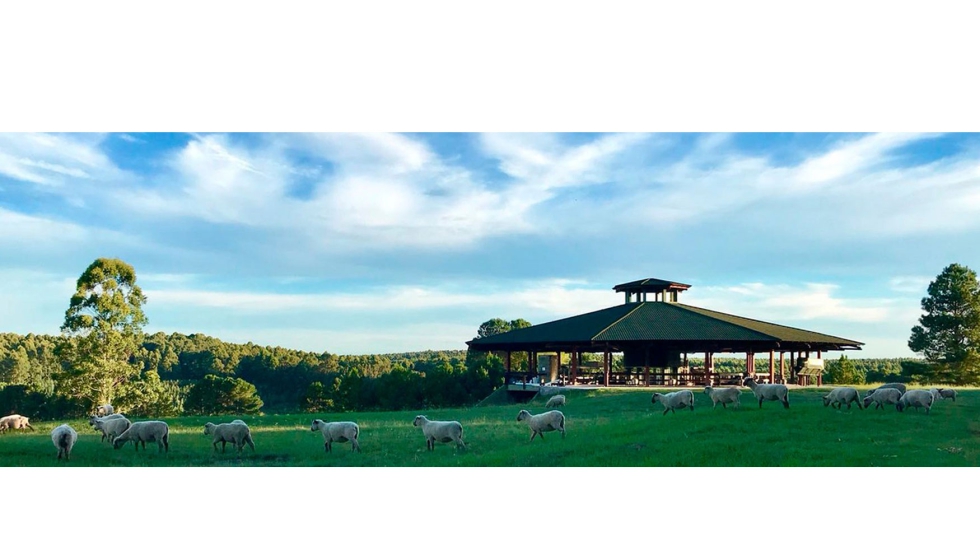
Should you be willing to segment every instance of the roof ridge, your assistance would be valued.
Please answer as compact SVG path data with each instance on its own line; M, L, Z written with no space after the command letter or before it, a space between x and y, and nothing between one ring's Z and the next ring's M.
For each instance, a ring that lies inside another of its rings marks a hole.
M627 313L623 315L611 323L605 328L600 331L591 337L593 341L607 331L634 313L646 304L652 302L638 302L638 305Z
M773 326L781 328L785 328L807 333L814 334L830 338L834 338L842 340L848 340L851 342L859 342L840 337L806 329L799 328L751 318L724 312L706 309L695 306L673 302L691 312L717 320L721 320L699 312L701 311L734 317L740 319ZM737 326L763 334L761 331L740 325Z
M773 340L780 340L780 338L756 329L722 320L707 314L696 311L694 310L700 310L716 312L677 302L662 302L674 305L685 311L707 319L742 329L764 336ZM756 320L729 314L721 313L721 314L748 320L754 321ZM768 323L783 328L785 326L772 323Z

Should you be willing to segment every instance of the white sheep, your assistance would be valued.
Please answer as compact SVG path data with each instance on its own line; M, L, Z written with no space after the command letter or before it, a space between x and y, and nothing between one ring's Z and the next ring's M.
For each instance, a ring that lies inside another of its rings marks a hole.
M73 447L77 440L77 433L72 427L66 424L62 424L52 430L51 435L52 441L54 445L58 450L57 460L60 461L64 455L65 461L70 461L70 454Z
M910 390L903 394L896 405L896 409L901 412L906 408L913 406L917 409L921 407L925 408L925 412L929 414L931 407L934 402L934 394L927 390L916 389Z
M546 408L563 407L566 403L566 399L565 395L560 394L552 396L546 403Z
M11 415L0 418L0 433L2 433L9 429L14 430L28 428L32 431L35 431L34 427L29 424L29 418L18 414Z
M535 415L531 415L527 410L521 410L517 417L517 422L526 421L531 431L531 436L530 441L533 441L534 437L539 435L544 439L543 432L560 431L563 439L565 438L565 417L561 411L554 410Z
M936 396L937 399L952 399L955 403L956 397L956 391L951 388L937 388L932 390Z
M359 435L359 427L356 423L348 421L336 422L327 422L317 419L312 422L311 431L319 431L323 434L325 452L332 452L332 442L351 442L352 447L352 451L360 452L360 448L358 439Z
M894 382L886 383L874 389L871 389L866 392L866 396L873 395L877 390L886 389L895 389L904 394L907 389L905 383Z
M427 450L433 450L435 441L446 443L451 441L456 443L457 449L466 447L462 439L463 429L460 423L456 421L432 421L423 415L417 415L413 421L413 425L421 428L426 440Z
M654 393L651 400L651 403L661 402L664 407L664 416L669 412L676 413L676 409L690 408L692 412L694 409L694 396L692 391L688 390L683 390L664 394L658 393Z
M760 409L762 408L762 404L764 400L782 401L784 408L789 408L788 395L788 388L782 384L758 384L753 377L744 377L742 381L743 385L748 386L753 392L758 400Z
M835 406L836 410L840 410L845 403L850 410L852 402L857 404L860 410L862 408L861 399L856 388L849 387L836 387L828 394L823 396L824 406Z
M897 404L901 398L902 394L897 388L879 388L864 397L863 403L865 408L868 409L873 401L876 409L882 408L888 404Z
M713 408L716 408L717 404L722 404L723 408L727 408L727 403L733 403L735 408L739 408L740 404L741 389L735 386L720 388L715 388L709 385L704 388L704 392L710 397L713 403Z
M98 416L105 416L112 415L114 411L113 405L109 404L104 404L97 407L96 414Z
M108 440L111 444L114 439L128 429L132 423L131 421L121 414L113 414L111 415L102 417L94 416L90 416L89 424L96 430L102 432L102 441Z
M253 452L256 450L251 436L249 427L242 420L236 420L230 423L224 423L216 425L210 422L206 423L204 427L204 434L212 436L213 451L217 451L218 442L222 444L222 453L224 453L228 442L234 443L239 455L246 444L250 446Z
M165 451L169 452L169 427L164 421L141 421L143 422L133 422L129 428L113 440L113 448L118 449L128 441L133 441L136 449L139 450L139 443L143 443L143 448L145 451L147 441L151 442L155 441L158 445L158 452Z

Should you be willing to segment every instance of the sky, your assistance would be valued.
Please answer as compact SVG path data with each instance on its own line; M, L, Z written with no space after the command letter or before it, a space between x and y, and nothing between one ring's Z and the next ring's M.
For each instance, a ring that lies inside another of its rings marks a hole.
M0 136L0 332L57 334L78 276L96 257L117 257L133 265L146 298L147 332L205 333L225 340L345 354L462 349L483 321L496 317L540 323L619 304L614 284L652 277L692 284L681 302L865 342L853 357L911 357L907 341L929 281L951 262L977 268L980 197L980 136L973 134L588 134L308 133L262 134L134 133L100 134L12 133Z

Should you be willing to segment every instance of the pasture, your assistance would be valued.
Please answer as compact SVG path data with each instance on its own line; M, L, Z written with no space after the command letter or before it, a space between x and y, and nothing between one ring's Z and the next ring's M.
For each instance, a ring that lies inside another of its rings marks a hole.
M135 452L131 444L115 451L82 419L68 421L79 433L69 466L226 466L431 466L587 467L670 466L762 467L768 466L980 466L980 390L961 389L956 401L937 401L930 415L911 409L899 414L893 407L883 410L838 410L823 406L821 397L829 388L791 390L789 410L774 402L766 402L760 410L750 391L743 391L740 410L712 408L710 400L700 389L695 390L696 409L662 415L663 406L651 403L652 389L568 390L565 408L567 439L552 431L530 443L530 429L515 419L523 407L535 414L544 411L544 397L527 404L509 404L445 410L276 415L243 417L251 428L257 451L245 450L239 458L231 445L225 454L212 452L210 437L203 434L204 422L230 421L231 417L185 417L164 419L170 426L170 453L158 453L155 443ZM37 430L0 433L0 466L59 466L49 432L62 421L32 423ZM456 452L451 444L436 444L435 451L427 451L421 430L411 425L416 413L434 420L460 420L468 450ZM361 454L352 453L349 443L334 443L332 454L325 453L321 433L309 430L314 417L327 421L352 420L360 425Z

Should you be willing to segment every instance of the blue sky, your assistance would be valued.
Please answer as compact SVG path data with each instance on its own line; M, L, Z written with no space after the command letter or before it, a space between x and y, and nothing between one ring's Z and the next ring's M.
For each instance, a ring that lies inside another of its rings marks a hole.
M341 353L365 353L462 348L486 318L522 318L538 323L621 303L612 285L649 276L693 284L683 302L867 342L857 357L912 356L906 344L928 282L952 261L977 269L980 204L980 135L966 134L28 134L0 134L0 331L57 333L78 276L97 256L118 257L132 264L147 295L148 332L201 332L229 340Z

